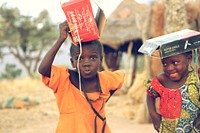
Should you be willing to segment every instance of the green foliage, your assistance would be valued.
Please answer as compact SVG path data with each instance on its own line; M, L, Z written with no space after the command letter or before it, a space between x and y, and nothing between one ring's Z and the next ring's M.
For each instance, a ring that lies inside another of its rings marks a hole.
M33 77L32 78L34 79L41 80L41 76L38 72L34 72L36 73L33 73Z
M49 14L47 10L42 11L39 15L38 17L34 18L30 16L27 16L21 15L19 9L15 8L9 8L5 6L7 5L2 5L0 8L0 56L1 58L6 55L12 54L22 65L26 69L27 73L31 78L36 71L37 71L37 67L40 60L43 52L55 41L57 35L56 32L56 25L52 24L50 19ZM2 50L6 48L8 52L6 53Z
M0 79L14 79L20 76L22 71L21 69L16 68L16 65L14 64L6 64L5 71L6 72L4 72L0 75Z

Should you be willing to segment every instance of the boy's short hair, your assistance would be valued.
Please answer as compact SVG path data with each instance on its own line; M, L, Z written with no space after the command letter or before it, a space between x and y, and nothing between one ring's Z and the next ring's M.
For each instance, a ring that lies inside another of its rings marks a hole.
M82 47L84 45L95 45L99 51L99 54L102 56L103 51L102 53L103 48L101 42L98 40L92 40L94 41L82 42L81 43ZM72 56L74 52L80 49L80 44L74 45L75 44L71 44L70 51L70 56Z

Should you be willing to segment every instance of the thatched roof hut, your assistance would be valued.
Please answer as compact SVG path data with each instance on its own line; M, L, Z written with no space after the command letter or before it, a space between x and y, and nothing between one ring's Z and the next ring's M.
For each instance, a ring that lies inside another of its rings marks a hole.
M137 3L133 0L123 0L123 1L111 15L107 20L104 30L100 39L103 44L106 45L107 45L115 49L117 49L126 42L133 41L131 40L137 39L142 37L141 29L137 26L137 23L142 24L145 22L150 12L150 8L149 6Z

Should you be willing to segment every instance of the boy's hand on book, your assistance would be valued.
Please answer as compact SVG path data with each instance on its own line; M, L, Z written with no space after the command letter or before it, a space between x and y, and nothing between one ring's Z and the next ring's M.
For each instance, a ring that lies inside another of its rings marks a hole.
M60 33L60 35L59 39L64 40L67 38L68 38L70 32L69 27L67 21L65 21L59 24Z

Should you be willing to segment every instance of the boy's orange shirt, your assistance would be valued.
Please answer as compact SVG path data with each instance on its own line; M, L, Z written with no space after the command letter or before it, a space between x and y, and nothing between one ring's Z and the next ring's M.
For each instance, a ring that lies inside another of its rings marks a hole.
M52 89L56 98L57 105L60 113L59 120L57 128L56 133L90 133L94 132L94 120L96 115L93 111L88 102L80 91L70 82L68 69L65 67L56 66L52 66L51 76L50 78L43 76L42 75L42 79L45 85ZM105 103L108 98L109 98L110 94L109 90L113 90L121 88L124 81L124 73L121 71L109 72L111 71L103 71L98 73L102 93L94 92L96 93L87 93L89 99L92 99L92 103L95 108L99 113L101 116L105 117ZM101 120L97 117L97 132L100 133L102 129L103 125L103 121ZM105 128L105 133L109 133L111 132L107 124Z

